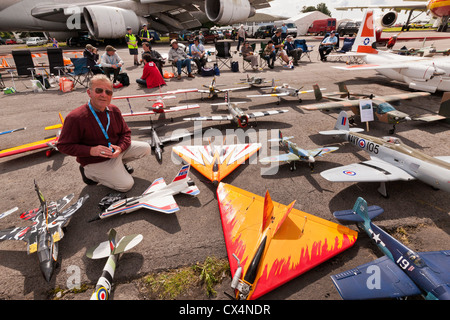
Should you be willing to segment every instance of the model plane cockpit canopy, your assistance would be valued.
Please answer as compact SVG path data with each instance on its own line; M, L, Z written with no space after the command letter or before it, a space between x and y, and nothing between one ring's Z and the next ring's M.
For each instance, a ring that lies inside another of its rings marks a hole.
M248 0L205 0L205 12L209 20L223 25L241 22L254 15L256 12L255 8L251 6Z
M138 17L134 11L113 7L98 5L88 5L83 10L83 15L90 34L97 38L120 38L123 36L125 28L130 27L137 32L142 24L147 22L142 18Z

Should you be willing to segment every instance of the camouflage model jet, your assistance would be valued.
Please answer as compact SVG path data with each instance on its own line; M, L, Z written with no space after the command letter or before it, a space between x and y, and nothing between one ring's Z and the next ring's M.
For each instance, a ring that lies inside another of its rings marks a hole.
M37 252L40 264L40 268L45 279L49 282L54 272L58 254L58 243L64 236L63 230L68 224L74 213L82 206L89 196L87 195L83 196L74 204L64 211L60 211L73 199L74 193L66 196L55 202L47 202L35 182L35 189L40 201L40 207L36 209L25 212L21 215L21 219L33 221L33 225L28 227L14 227L0 231L0 240L22 240L27 242L28 246L27 250L29 254Z
M337 120L334 130L326 131L321 131L320 134L327 135L339 135L352 144L370 154L371 160L339 167L323 171L319 174L329 181L338 182L380 182L381 184L378 190L383 196L388 197L387 193L385 183L389 181L396 181L401 180L406 181L415 180L419 180L435 188L450 192L450 156L437 157L433 157L423 153L404 144L398 138L392 137L377 138L359 133L357 129L349 130L347 112L342 111Z
M345 108L350 108L354 115L348 119L352 124L355 116L360 116L360 99L352 99L352 96L357 96L372 100L374 115L374 119L375 119L381 122L394 125L390 131L389 129L389 134L393 134L395 131L395 125L412 119L408 114L396 110L389 102L397 101L414 98L428 96L431 94L427 92L419 92L381 96L375 96L371 94L357 94L349 92L346 85L343 83L338 83L339 88L339 92L332 93L323 95L318 85L313 85L316 98L317 101L321 101L323 97L333 101L316 104L301 106L302 109L307 110L325 110Z
M206 90L199 90L197 91L201 93L201 98L203 101L203 94L208 94L208 98L215 98L217 97L219 93L227 93L230 91L234 91L238 90L249 89L250 87L251 86L240 87L221 89L217 88L223 85L220 85L216 84L216 80L215 76L212 80L210 85L204 85L202 86L208 89Z

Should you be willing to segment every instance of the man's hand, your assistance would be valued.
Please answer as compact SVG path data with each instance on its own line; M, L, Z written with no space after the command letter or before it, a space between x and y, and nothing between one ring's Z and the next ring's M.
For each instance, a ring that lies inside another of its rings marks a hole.
M91 147L90 151L90 155L93 156L108 158L116 158L122 151L120 147L119 146L111 145L111 146L114 151L114 152L109 148L105 146L100 145L95 147Z

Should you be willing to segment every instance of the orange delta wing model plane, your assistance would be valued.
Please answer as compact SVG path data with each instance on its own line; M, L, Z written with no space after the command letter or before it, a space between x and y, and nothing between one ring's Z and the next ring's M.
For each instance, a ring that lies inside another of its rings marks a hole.
M343 226L293 208L295 201L288 206L272 201L267 190L265 198L225 183L220 183L217 189L217 194L227 252L233 279L231 285L235 292L235 299L256 299L351 247L357 239L357 232Z
M225 145L217 146L212 145L202 146L177 146L172 148L173 152L179 156L216 185L240 165L244 163L251 156L261 148L261 143L250 143L248 144Z
M38 141L29 143L22 145L6 149L0 150L0 158L10 156L35 150L42 149L50 148L50 150L47 150L46 155L50 156L52 150L56 150L56 143L59 137L59 131L56 136ZM61 124L54 125L46 127L45 126L45 130L58 129L62 128L64 122L64 118L62 116L60 112L59 114Z

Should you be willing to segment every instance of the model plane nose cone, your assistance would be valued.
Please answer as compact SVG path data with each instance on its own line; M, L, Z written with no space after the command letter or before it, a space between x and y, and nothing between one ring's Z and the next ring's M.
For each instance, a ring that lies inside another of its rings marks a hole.
M51 279L54 271L53 265L52 261L45 261L40 263L40 268L42 273L44 277L47 282L50 282Z

